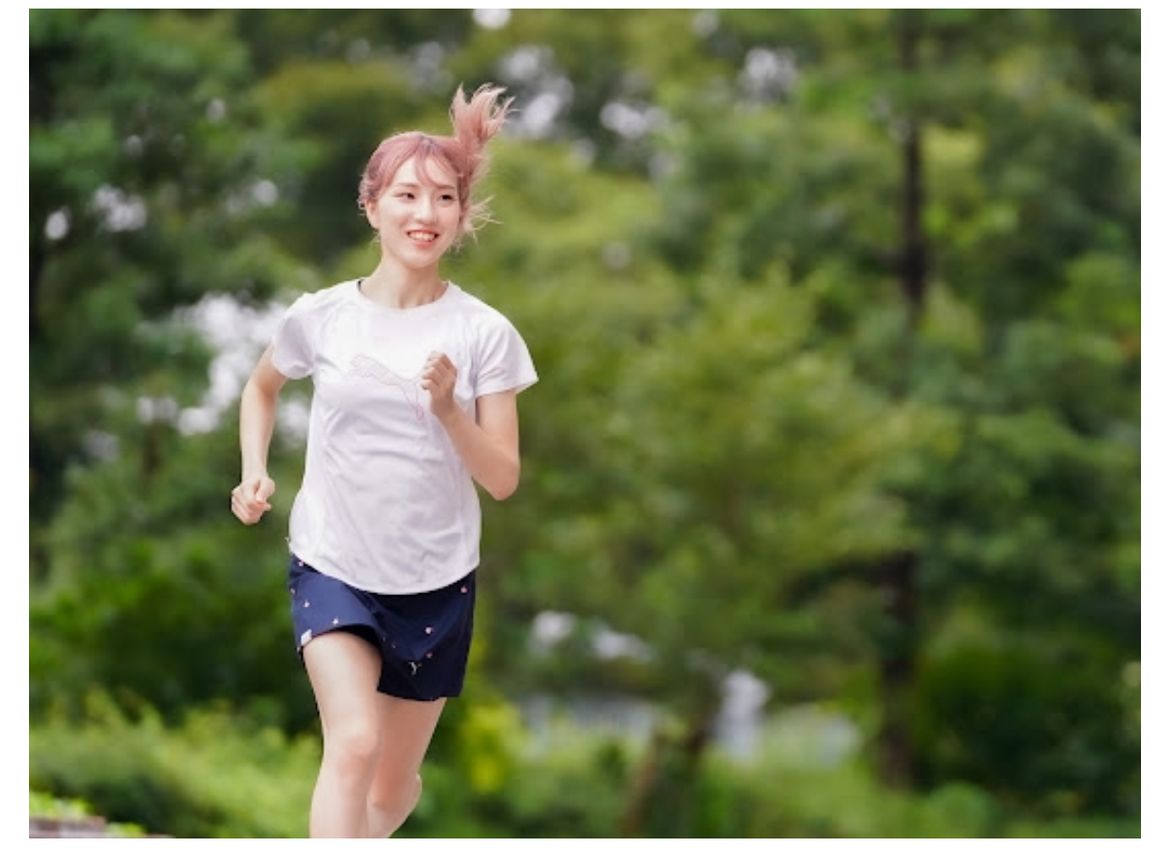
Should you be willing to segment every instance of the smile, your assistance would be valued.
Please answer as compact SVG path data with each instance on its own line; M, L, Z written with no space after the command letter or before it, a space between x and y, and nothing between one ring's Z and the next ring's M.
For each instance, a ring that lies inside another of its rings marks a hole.
M437 233L426 231L412 231L407 233L407 235L411 240L422 243L427 243L432 242L438 238Z

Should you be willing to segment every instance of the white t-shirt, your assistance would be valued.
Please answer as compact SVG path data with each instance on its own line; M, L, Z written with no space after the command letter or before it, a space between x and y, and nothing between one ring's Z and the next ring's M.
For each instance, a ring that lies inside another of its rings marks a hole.
M314 385L303 482L292 509L289 541L292 552L318 570L361 589L382 594L411 594L441 588L463 577L478 565L481 519L478 495L471 477L438 419L430 412L429 395L418 382L425 360L432 351L444 352L459 371L453 397L474 418L476 397L508 390L520 391L538 381L536 372L523 338L504 315L453 283L432 303L399 311L376 303L360 292L358 280L350 280L298 298L287 311L273 338L273 363L280 372L293 380L311 375Z

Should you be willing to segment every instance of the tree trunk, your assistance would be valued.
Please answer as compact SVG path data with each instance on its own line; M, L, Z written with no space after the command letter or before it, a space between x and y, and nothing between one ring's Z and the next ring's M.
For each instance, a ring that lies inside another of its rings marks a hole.
M634 775L631 785L629 799L619 827L619 836L623 838L635 838L642 835L653 790L659 779L660 765L665 749L669 743L664 731L659 727L654 732L646 752Z
M916 671L915 666L918 638L918 614L917 591L918 555L916 551L905 550L894 553L880 565L879 578L890 634L883 644L879 668L883 720L878 733L877 752L879 772L887 783L898 786L909 786L915 781L914 754L910 732L909 710L910 694Z
M629 799L619 827L619 835L624 838L646 837L651 835L676 837L693 836L690 817L696 806L692 803L679 803L680 798L689 794L696 784L702 758L711 740L713 721L720 705L718 689L707 685L706 692L692 710L686 729L681 735L674 735L660 728L655 731L647 751L632 780ZM654 821L656 808L670 805L670 826L656 827Z
M917 551L904 550L893 553L880 564L878 577L890 631L889 639L883 646L880 662L880 693L883 717L877 741L879 772L888 783L901 786L911 785L915 780L914 759L909 723L909 700L916 673L915 660L918 650L918 611L917 594L919 559ZM903 370L899 384L904 392L910 386L910 368L916 332L925 302L928 266L926 237L922 229L922 211L924 196L920 122L916 102L905 103L900 133L903 176L901 196L901 221L899 275L907 309L906 331L902 346ZM919 37L917 12L905 11L898 16L897 36L900 71L910 80L919 74L918 49Z
M926 240L921 224L924 195L921 142L921 128L915 104L906 104L906 111L900 122L901 154L903 178L901 196L901 228L899 258L899 271L902 289L908 305L911 331L916 328L924 305L928 264ZM912 13L905 13L899 18L898 35L899 68L908 79L919 74L917 17Z
M30 343L37 340L40 335L40 331L38 303L40 291L40 285L45 258L45 250L42 237L38 235L34 237L30 250L29 326L29 335Z

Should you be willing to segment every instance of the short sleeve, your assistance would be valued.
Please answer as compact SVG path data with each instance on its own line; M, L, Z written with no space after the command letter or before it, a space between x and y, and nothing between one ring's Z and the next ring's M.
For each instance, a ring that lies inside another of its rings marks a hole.
M310 375L314 369L314 347L312 343L313 335L310 324L312 316L308 308L311 295L305 294L299 297L288 309L278 325L272 340L273 350L272 359L274 366L289 379L299 379Z
M534 365L524 340L512 324L502 316L497 316L496 320L487 323L481 332L479 340L479 359L474 391L476 397L509 390L520 392L537 382L538 378Z

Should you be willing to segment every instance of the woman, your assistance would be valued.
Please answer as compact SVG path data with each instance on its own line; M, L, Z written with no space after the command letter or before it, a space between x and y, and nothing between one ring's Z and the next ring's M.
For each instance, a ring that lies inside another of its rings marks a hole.
M517 394L538 379L524 341L505 316L439 275L440 258L476 227L485 209L471 200L471 190L487 169L486 145L502 126L511 100L501 101L502 89L484 85L468 100L460 87L451 105L452 137L406 131L387 138L374 150L359 184L359 205L377 234L382 259L370 275L303 295L291 305L242 392L240 425L242 480L232 492L232 511L245 525L257 522L270 508L275 485L265 470L278 394L286 380L312 376L314 385L304 476L290 519L289 585L296 644L309 677L322 721L325 750L310 809L310 836L386 837L398 829L416 805L421 791L419 769L446 699L460 694L470 641L480 538L480 509L473 479L498 500L514 493L520 474Z

